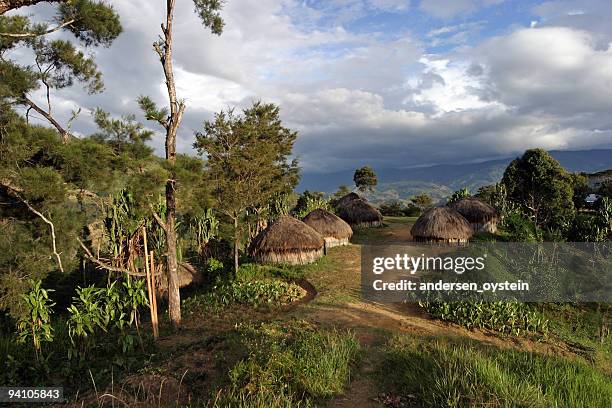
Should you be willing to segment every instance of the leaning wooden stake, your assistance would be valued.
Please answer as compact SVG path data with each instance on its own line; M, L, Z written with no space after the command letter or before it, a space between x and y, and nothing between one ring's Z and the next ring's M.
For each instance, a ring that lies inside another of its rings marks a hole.
M156 296L156 285L155 272L154 253L152 250L150 253L150 260L151 266L150 264L151 277L152 299L153 312L152 321L154 336L156 340L159 336L158 321L158 316Z
M154 338L157 339L155 324L155 316L153 302L153 295L152 297L153 290L151 282L151 276L149 266L149 260L148 256L149 254L148 250L146 229L143 225L142 229L143 233L144 248L145 256L145 265L147 285L148 297L149 305L151 316L151 322L152 320Z

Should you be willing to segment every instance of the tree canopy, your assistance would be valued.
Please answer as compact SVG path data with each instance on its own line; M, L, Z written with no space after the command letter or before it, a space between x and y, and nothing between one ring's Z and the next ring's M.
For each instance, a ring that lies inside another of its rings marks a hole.
M502 183L507 189L508 198L519 205L523 213L530 217L537 226L543 228L564 230L568 228L568 224L573 218L575 210L573 200L573 180L569 173L547 152L542 149L533 149L527 151L519 158L512 161L504 173Z
M356 186L361 192L373 191L377 184L378 183L377 176L373 169L369 166L365 166L360 168L355 171L353 179Z

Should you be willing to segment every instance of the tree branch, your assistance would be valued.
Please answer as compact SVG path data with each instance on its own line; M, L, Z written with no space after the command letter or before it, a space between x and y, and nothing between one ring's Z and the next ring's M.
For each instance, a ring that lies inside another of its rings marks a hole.
M56 128L62 137L64 143L67 143L70 138L74 138L74 136L67 131L60 123L55 120L51 114L43 109L37 105L30 99L24 96L23 100L24 100L25 104L40 114Z
M70 25L76 21L74 18L70 20L66 21L55 27L40 33L33 32L23 33L0 33L0 36L14 38L31 38L40 36L47 35L60 30Z
M168 231L167 225L155 211L152 207L153 206L150 206L151 212L153 217L159 226L167 233Z
M141 277L145 277L147 274L143 273L134 272L124 268L111 266L94 257L89 250L77 236L77 240L81 247L85 252L85 257L92 262L96 264L99 268L107 270L111 272L124 273L132 276Z
M64 273L64 271L60 255L57 251L55 227L52 221L50 220L32 206L30 204L27 200L20 196L19 192L15 189L8 185L3 183L4 186L12 190L14 195L22 202L28 207L28 209L40 218L47 224L50 226L51 235L52 239L52 245L53 253L57 261L58 267L61 272Z

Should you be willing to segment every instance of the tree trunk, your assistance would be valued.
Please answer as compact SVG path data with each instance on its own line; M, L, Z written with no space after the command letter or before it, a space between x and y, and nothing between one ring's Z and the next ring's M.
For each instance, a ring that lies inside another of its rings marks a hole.
M238 221L238 217L236 215L234 218L234 277L237 277L238 273L239 263L239 243L240 239L239 238Z
M34 5L41 2L56 3L62 2L66 0L0 0L0 15L1 15L10 10L16 9L22 7Z
M167 257L169 314L172 325L175 329L181 326L181 310L178 269L177 250L177 240L175 228L176 212L176 201L175 196L176 184L174 167L176 160L176 136L186 106L177 97L173 72L173 14L176 0L167 0L167 8L166 25L162 24L162 30L164 34L164 47L159 51L165 77L170 107L170 114L168 123L166 127L166 140L165 144L166 158L172 167L171 176L167 181L166 186L166 239Z
M168 304L170 319L174 328L180 327L181 321L181 312L180 289L178 271L177 246L177 241L175 227L176 210L175 195L175 185L174 180L168 180L166 187L166 203L167 207L166 224L167 228L166 235L167 257L168 281Z

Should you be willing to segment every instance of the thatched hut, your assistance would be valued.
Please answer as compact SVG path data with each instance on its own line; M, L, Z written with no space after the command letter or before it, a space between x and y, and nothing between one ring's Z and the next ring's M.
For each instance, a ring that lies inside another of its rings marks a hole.
M366 199L361 197L361 196L354 192L351 192L334 201L333 204L335 208L339 208L344 206L352 201L356 200L360 200L367 201Z
M414 240L420 242L453 243L466 243L471 237L473 232L469 223L463 216L453 209L448 207L437 207L428 210L419 217L411 229L411 234Z
M382 225L383 218L380 212L364 200L358 199L357 200L353 200L337 208L339 217L345 221L354 229L358 228L379 227Z
M252 242L249 249L250 254L256 261L264 263L274 263L305 264L310 263L323 256L324 250L324 240L319 233L312 228L301 221L289 216L282 216L278 220L271 224L257 235Z
M461 214L471 225L474 232L481 232L479 231L494 233L497 231L497 224L499 220L498 214L494 207L479 199L474 197L468 197L457 201L450 206Z
M324 238L326 248L343 245L348 245L353 232L349 224L337 216L323 209L316 209L308 214L302 221L315 230Z

